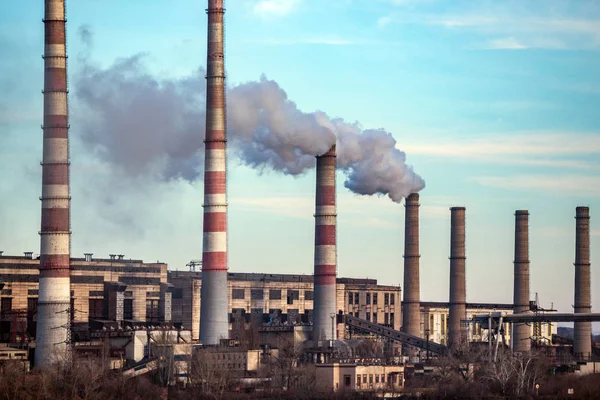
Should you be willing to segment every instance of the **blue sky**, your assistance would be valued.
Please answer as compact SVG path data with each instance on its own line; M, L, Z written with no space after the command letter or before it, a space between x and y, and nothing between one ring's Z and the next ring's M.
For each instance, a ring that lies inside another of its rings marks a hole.
M511 302L512 294L514 209L530 209L531 293L538 292L543 305L569 312L573 303L575 206L591 206L593 308L600 311L600 216L600 120L597 112L600 102L600 5L597 1L385 0L229 0L226 5L226 57L229 85L260 79L261 73L276 81L304 112L319 110L369 128L383 128L393 133L408 162L428 183L421 193L421 288L423 300L444 300L448 298L449 206L467 206L467 285L469 301ZM71 94L73 253L123 253L128 257L167 261L172 268L185 268L185 262L201 256L202 182L157 182L141 177L121 177L80 139L82 126L76 97ZM6 172L0 188L0 249L13 254L39 249L39 212L43 65L43 5L40 1L3 3L0 15L0 168ZM68 47L71 82L86 54L105 69L117 59L140 53L150 74L173 78L188 76L206 63L204 1L91 0L68 3ZM257 172L229 160L230 267L231 271L312 273L314 171L295 178L267 171ZM344 189L340 174L338 194L338 268L340 276L373 277L386 284L402 284L404 207L385 198L355 196ZM92 46L85 46L77 32L86 26L92 34Z

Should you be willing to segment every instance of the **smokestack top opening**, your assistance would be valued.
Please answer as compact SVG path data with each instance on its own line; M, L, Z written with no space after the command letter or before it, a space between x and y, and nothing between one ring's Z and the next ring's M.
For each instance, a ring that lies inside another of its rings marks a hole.
M405 200L405 206L419 206L419 194L417 193L411 193Z
M336 155L336 145L334 144L328 151L323 154L319 156L317 156L317 158L324 157L335 157Z
M459 211L463 210L462 211L466 210L466 207L462 206L457 206L459 207L450 207L450 210L453 211Z
M580 206L576 207L576 218L589 218L589 207L585 206Z
M518 215L529 215L529 211L527 210L516 210L515 213L516 217Z

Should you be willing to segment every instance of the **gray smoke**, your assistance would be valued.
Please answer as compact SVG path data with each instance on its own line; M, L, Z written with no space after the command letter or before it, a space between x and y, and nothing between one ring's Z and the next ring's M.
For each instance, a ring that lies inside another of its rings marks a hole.
M200 69L188 77L177 79L160 79L145 71L142 54L119 60L104 70L84 59L75 82L76 98L82 108L81 137L102 158L118 169L132 176L151 175L166 180L183 178L191 182L201 177L203 162L203 143L205 127L205 86L204 71ZM406 163L406 154L395 148L396 140L385 130L362 130L359 125L329 118L324 112L306 113L300 110L277 83L263 76L260 80L241 84L228 89L227 98L228 137L231 148L238 160L244 164L260 170L272 170L296 176L315 166L315 156L323 154L337 141L338 166L346 175L345 186L353 192L363 195L386 194L395 202L424 187L424 181Z

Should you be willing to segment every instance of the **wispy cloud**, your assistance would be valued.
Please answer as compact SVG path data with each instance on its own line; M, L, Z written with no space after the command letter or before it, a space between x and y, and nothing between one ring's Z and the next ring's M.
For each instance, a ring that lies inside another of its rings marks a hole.
M431 141L427 143L400 143L401 148L410 154L421 154L436 157L451 158L462 161L470 161L491 163L581 168L592 168L600 164L582 160L581 156L600 154L600 134L578 133L529 133L525 132L508 134L504 133L488 134L475 138Z
M518 176L499 177L485 176L472 178L473 181L481 185L485 186L526 191L534 191L549 192L556 195L570 195L575 194L585 196L591 196L595 197L600 196L600 177L596 176L560 175L516 175Z
M492 40L488 43L487 48L490 49L508 49L512 50L519 49L525 49L529 47L522 43L513 36L504 38Z
M254 14L264 18L277 17L282 17L288 15L294 11L300 4L302 0L260 0L255 2L252 7L252 10Z

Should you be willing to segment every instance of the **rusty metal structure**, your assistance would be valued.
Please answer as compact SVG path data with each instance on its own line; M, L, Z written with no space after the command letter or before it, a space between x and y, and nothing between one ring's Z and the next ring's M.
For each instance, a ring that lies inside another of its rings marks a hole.
M404 290L402 308L402 331L413 336L420 337L420 287L419 264L420 257L419 250L419 193L411 193L405 200L405 236L404 259Z
M335 144L330 150L321 156L317 156L316 179L315 220L314 280L314 292L313 341L336 340L335 324L336 304L337 249L336 242L336 152Z
M70 310L70 213L68 111L65 0L45 0L45 15L43 21L45 26L44 73L43 155L42 168L41 225L40 235L41 239L38 316L35 361L36 366L46 366L69 359Z
M466 327L460 322L466 320L466 277L465 226L465 215L466 211L465 207L450 207L451 215L451 236L450 259L450 278L449 311L448 344L450 348L457 348L467 340L467 336Z
M228 304L227 281L228 260L227 243L227 187L226 142L226 113L224 47L224 13L223 0L208 0L208 25L206 107L205 166L204 177L204 202L202 273L200 339L206 345L217 345L220 339L228 339Z
M529 303L530 299L529 268L530 263L529 256L529 212L526 210L517 210L515 213L515 237L514 260L514 307L513 311L515 315L529 312L530 308ZM530 334L530 327L522 323L516 323L512 325L512 332L511 336L513 352L529 352L531 347Z
M591 313L591 308L590 251L590 235L589 226L590 222L589 207L576 207L576 224L575 265L574 313ZM575 322L574 329L573 356L579 360L588 360L591 356L592 351L591 346L591 322L586 321L582 322Z

